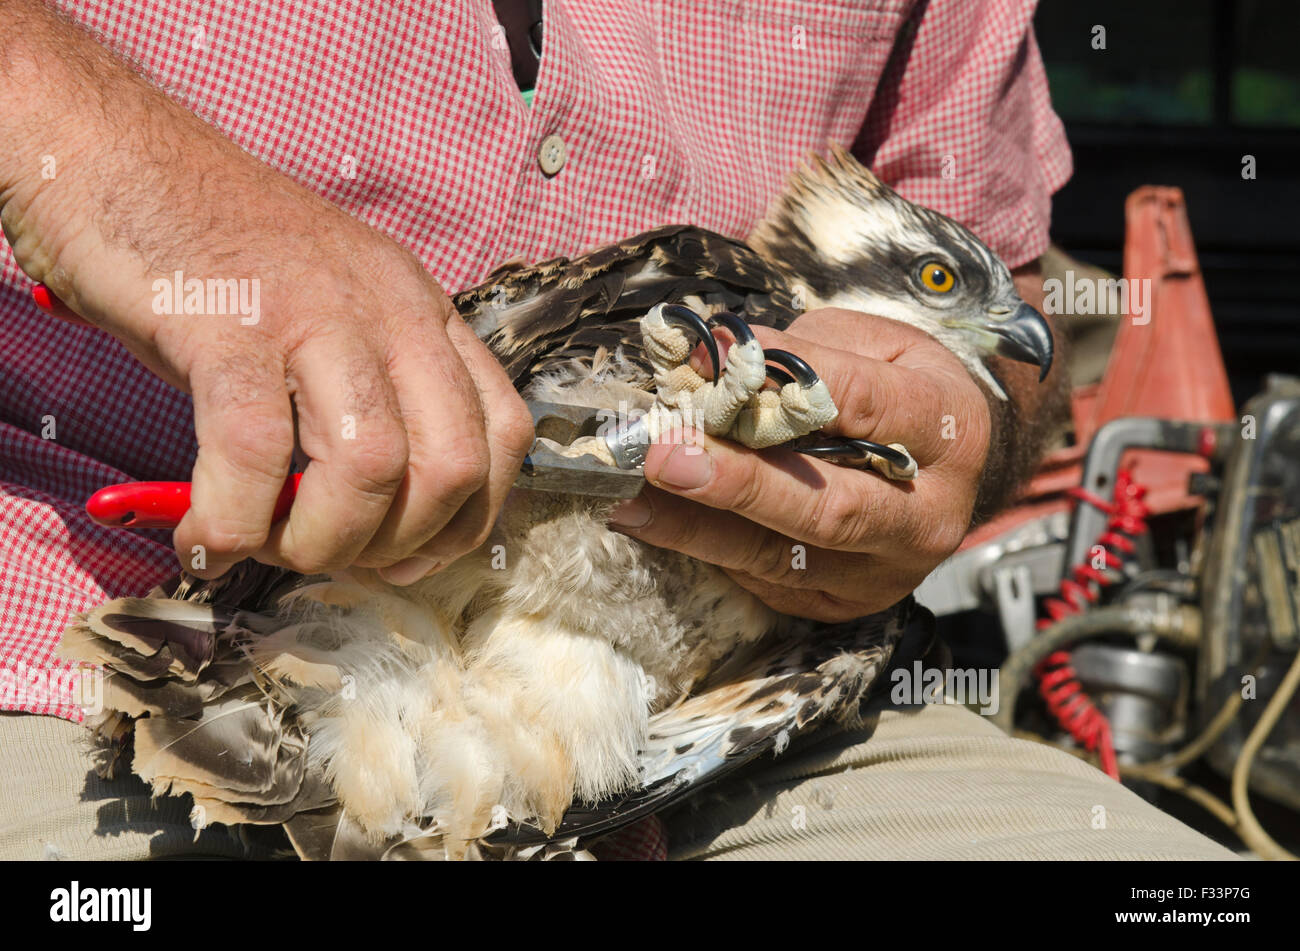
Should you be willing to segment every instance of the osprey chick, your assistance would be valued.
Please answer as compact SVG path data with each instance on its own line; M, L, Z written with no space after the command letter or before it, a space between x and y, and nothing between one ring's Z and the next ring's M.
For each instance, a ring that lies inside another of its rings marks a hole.
M210 584L183 575L145 597L119 599L75 619L62 642L64 656L105 666L105 711L91 722L107 740L108 769L132 739L131 768L159 793L193 794L195 823L282 823L303 857L540 855L652 812L704 780L829 719L851 717L900 636L909 606L867 622L834 628L777 614L712 566L606 529L610 501L516 490L483 547L412 587L395 588L365 569L309 578L248 562ZM1007 268L964 227L899 197L842 151L799 172L746 245L690 226L664 227L581 257L500 268L482 285L456 296L457 308L498 356L522 393L544 401L652 412L651 420L687 418L711 433L761 448L815 433L837 414L825 386L798 358L763 352L744 322L786 327L802 310L826 304L854 308L912 324L941 341L999 399L1006 394L984 361L993 352L1049 367L1052 338L1043 319L1019 300ZM738 338L715 380L701 377L686 362L703 329L681 305L712 316ZM877 447L873 465L889 478L910 477L907 455ZM573 447L609 459L601 440Z

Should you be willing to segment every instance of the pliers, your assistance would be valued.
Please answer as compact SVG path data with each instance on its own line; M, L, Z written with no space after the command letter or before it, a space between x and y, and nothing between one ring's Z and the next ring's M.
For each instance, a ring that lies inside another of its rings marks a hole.
M640 420L616 425L613 412L601 408L528 401L536 436L514 485L519 488L611 499L631 499L639 494L645 482L642 465L650 437ZM133 482L109 486L93 494L86 504L87 514L98 524L112 527L174 529L190 507L191 482ZM569 458L556 451L556 446L567 446L579 437L601 435L609 445L619 466L610 466L587 454ZM276 522L287 516L303 474L295 472L288 477L278 497L271 521Z

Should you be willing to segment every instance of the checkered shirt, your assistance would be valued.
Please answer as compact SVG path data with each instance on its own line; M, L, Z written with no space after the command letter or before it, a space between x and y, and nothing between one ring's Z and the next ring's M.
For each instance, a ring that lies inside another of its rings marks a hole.
M513 81L506 41L488 0L269 0L259 3L186 0L62 0L61 6L209 122L265 161L410 247L448 291L471 285L503 260L572 254L666 223L686 222L744 237L800 158L830 141L844 143L907 197L965 222L1013 266L1034 259L1047 245L1050 195L1069 177L1070 159L1031 28L1034 0L546 0L545 46L534 103L526 108ZM187 480L196 449L189 399L150 375L105 333L51 319L31 304L31 287L5 246L0 264L0 708L82 719L52 653L69 616L116 596L143 592L177 568L166 536L98 528L83 513L85 499L104 484L139 479ZM549 177L539 163L543 140L554 135L564 142L564 165Z

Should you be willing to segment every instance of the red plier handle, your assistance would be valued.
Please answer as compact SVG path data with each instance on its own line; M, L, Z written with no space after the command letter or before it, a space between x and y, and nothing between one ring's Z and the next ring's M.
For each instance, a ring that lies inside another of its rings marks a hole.
M98 491L86 502L86 511L97 524L112 527L147 528L169 529L176 527L191 505L191 482L135 482L108 486ZM273 513L273 523L287 517L301 480L301 472L289 476L279 494Z

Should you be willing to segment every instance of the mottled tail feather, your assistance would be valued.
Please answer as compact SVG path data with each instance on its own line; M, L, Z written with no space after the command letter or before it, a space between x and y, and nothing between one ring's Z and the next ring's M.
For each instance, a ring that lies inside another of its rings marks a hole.
M100 763L106 775L118 768L122 750L132 745L131 769L159 795L190 793L195 799L195 823L279 823L304 810L317 808L333 800L326 784L308 771L305 736L297 726L286 722L281 709L267 694L265 682L248 657L247 643L274 625L270 617L208 601L213 589L183 581L155 591L153 598L119 598L76 618L61 642L60 653L66 660L103 665L102 713L88 720L110 752Z

